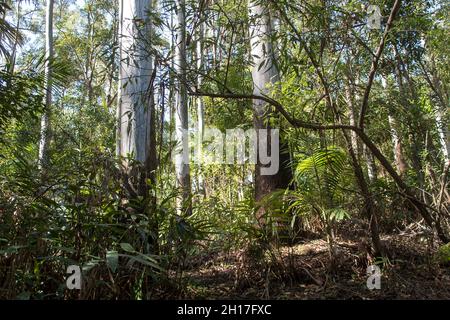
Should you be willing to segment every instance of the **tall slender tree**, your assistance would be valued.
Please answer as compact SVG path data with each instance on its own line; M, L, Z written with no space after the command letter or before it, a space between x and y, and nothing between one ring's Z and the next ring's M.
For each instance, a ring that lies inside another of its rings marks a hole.
M44 176L49 163L49 149L51 130L51 124L50 120L52 104L52 65L54 53L53 40L53 20L54 0L47 0L46 11L46 22L45 45L45 86L44 84L45 92L45 102L44 112L41 118L41 133L39 147L39 165Z
M186 68L187 64L186 53L186 4L184 0L175 0L176 22L176 39L174 61L175 59L175 69L177 74L175 103L176 107L175 116L175 126L177 141L179 144L179 151L176 155L175 162L177 184L179 188L181 195L178 201L178 210L180 214L190 215L192 210L191 199L191 182L189 158L188 123L188 100L186 82Z
M204 25L202 21L202 12L200 11L199 14L199 27L196 45L197 73L197 88L201 88L203 81L203 74L202 76L204 65L203 43L204 39ZM196 101L197 105L197 110L198 142L198 149L197 154L200 159L202 158L202 145L204 134L205 123L204 116L204 106L203 97L197 97ZM203 191L203 179L201 166L198 175L198 189ZM201 10L203 8L198 8Z
M398 124L396 119L392 113L392 111L388 111L388 121L390 132L391 139L392 143L392 148L396 167L398 172L401 176L405 174L407 169L407 164L404 156L402 138L398 130ZM389 90L388 89L388 85L386 79L382 77L382 86L385 91Z

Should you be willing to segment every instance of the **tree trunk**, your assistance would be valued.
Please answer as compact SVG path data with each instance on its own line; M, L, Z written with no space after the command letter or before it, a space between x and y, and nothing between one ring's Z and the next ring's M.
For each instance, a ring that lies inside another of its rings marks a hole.
M146 179L153 179L156 166L156 152L154 122L153 75L154 71L152 59L148 52L148 41L151 34L151 22L147 12L151 7L151 2L147 0L120 0L120 24L119 28L120 58L118 105L117 152L119 156L137 161L143 167L135 168L135 172L130 172L130 161L124 160L127 175L134 176L133 187L137 195L146 196L148 187Z
M44 86L45 90L44 112L41 118L41 127L40 131L41 133L39 147L39 166L44 177L49 164L49 149L51 130L51 126L50 119L52 103L52 74L53 52L53 18L54 0L47 0L46 13L46 28L45 65L45 82Z
M395 163L398 172L402 177L406 173L407 169L407 164L404 157L403 150L402 140L400 135L398 131L397 121L389 110L388 119L389 125L392 143ZM382 78L382 84L383 88L386 92L387 88L387 84L386 79ZM399 85L401 89L403 86L402 82L399 77ZM402 76L399 73L397 76L398 77Z
M279 80L279 75L276 67L274 54L270 37L273 31L268 9L254 1L249 1L250 22L251 54L251 58L253 63L252 74L254 89L254 94L259 96L269 94L268 87L272 85ZM257 202L261 200L266 196L279 188L284 188L288 186L292 179L292 173L289 167L290 157L288 152L284 149L288 149L287 145L281 140L279 156L280 169L275 175L263 175L262 170L266 167L261 162L259 156L255 170L255 199ZM261 100L255 99L253 102L254 127L257 131L261 129L267 129L267 145L266 150L271 150L271 133L272 129L268 122L267 114L269 110L268 104ZM257 218L261 226L265 224L263 216L266 214L264 207L257 212ZM260 137L258 133L258 156L260 152Z
M347 101L346 101L349 108L349 122L351 126L356 126L357 124L357 119L354 101L353 100L356 94L351 85L350 81L346 81L345 86L345 96ZM361 155L361 149L360 145L359 140L356 133L352 131L351 133L350 131L351 144L357 158Z
M269 39L271 32L271 27L268 10L254 1L249 1L250 19L254 20L250 22L251 50L251 54L253 61L253 66L252 75L255 95L263 95L268 93L267 86L274 82L278 78L278 74L273 62L273 58L272 45ZM259 201L276 189L276 182L273 176L265 176L261 174L262 165L258 156L255 175L255 200ZM253 100L254 122L254 127L256 130L261 129L270 129L266 122L265 115L268 106L261 100ZM266 210L262 209L257 214L257 219L264 224L263 217ZM259 150L259 140L260 138L258 134L258 152Z
M179 149L176 155L175 163L177 182L181 195L178 200L177 209L180 215L190 215L192 212L191 193L190 160L189 153L188 120L188 100L186 82L186 67L187 63L186 56L186 16L185 18L186 5L184 0L176 0L176 12L177 16L176 31L177 36L174 56L175 62L175 69L177 74L176 85L176 93L175 102L176 106L175 119L176 134L179 145Z
M380 238L377 211L374 196L370 189L363 172L358 155L361 155L359 139L355 131L350 132L350 137L348 131L342 130L351 159L351 162L359 189L364 200L363 214L369 222L371 238L375 256L381 256L385 254ZM356 126L356 121L354 99L355 91L351 84L350 78L345 84L346 98L349 109L349 120L351 126ZM335 115L341 123L339 114ZM374 182L370 179L371 174L369 174L369 181ZM375 169L369 167L369 171ZM376 175L373 172L372 175Z
M367 135L365 132L360 129L354 131L356 131L359 137L370 151L378 160L381 164L387 171L399 188L403 194L416 208L419 214L423 217L425 221L428 226L436 231L438 236L442 242L446 243L450 243L450 238L442 228L440 224L436 222L435 218L431 215L427 208L425 204L418 200L416 195L412 188L407 185L392 166L390 163Z
M445 82L443 82L439 75L435 65L435 58L432 53L431 56L427 56L426 61L431 65L430 68L431 78L427 71L424 63L420 63L424 73L426 80L438 99L439 103L436 109L435 114L436 125L438 130L440 141L441 146L441 150L444 160L444 167L450 166L450 142L448 130L448 125L445 120L445 112L448 108L448 93L447 87Z
M200 91L203 82L203 78L202 74L204 67L203 40L204 34L204 26L202 22L200 23L196 45L196 54L198 75L197 76L197 87ZM204 108L203 97L197 97L197 113L198 119L197 123L198 129L198 146L197 154L200 159L202 159L202 145L203 141L205 124L204 117ZM199 161L198 184L198 189L200 193L203 193L203 181L202 166L201 161ZM203 19L200 15L199 20Z
M445 121L445 112L441 109L443 108L439 108L437 109L435 117L439 135L441 147L441 151L444 159L445 166L450 166L450 141L448 131L448 126Z
M388 120L390 129L391 137L393 148L394 160L395 158L395 163L398 173L402 176L406 173L407 167L407 165L403 155L403 148L400 136L397 130L397 122L393 116L392 115L388 115Z
M367 148L365 145L364 148L365 158L367 162L367 172L369 180L369 181L371 184L375 182L377 180L378 176L378 171L376 165L375 160L372 154Z

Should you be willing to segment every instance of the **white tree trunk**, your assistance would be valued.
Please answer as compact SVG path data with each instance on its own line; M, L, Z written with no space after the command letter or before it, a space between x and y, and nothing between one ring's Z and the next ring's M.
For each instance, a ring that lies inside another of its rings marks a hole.
M119 28L120 60L118 98L118 129L117 154L124 157L129 157L146 165L151 157L151 130L153 103L152 91L150 82L153 71L153 60L148 50L151 31L151 23L148 12L151 8L151 0L120 0L120 24Z
M443 154L445 162L446 165L450 165L450 142L448 136L448 125L444 123L443 117L444 119L444 112L439 108L436 113L436 121L440 138L441 150Z
M203 178L201 165L202 161L203 153L203 141L205 124L204 119L204 108L203 97L197 97L197 112L198 118L197 122L198 128L197 156L199 159L198 163L200 164L199 168L198 179L198 189L201 193L203 190ZM202 22L200 22L197 41L196 46L196 54L198 75L197 76L197 88L200 90L203 81L203 77L202 73L204 68L203 41L204 33L204 27Z
M438 130L440 140L441 150L445 162L445 166L450 166L450 145L448 125L445 120L446 110L448 113L448 104L447 106L448 98L446 88L443 88L442 82L439 77L433 60L432 61L432 80L436 89L436 92L442 105L440 107L438 104L435 114L436 123Z
M378 172L374 158L372 153L369 151L365 145L364 148L365 157L367 161L367 172L369 180L370 183L374 183L377 180L378 176Z
M370 183L376 182L377 177L377 169L375 161L373 156L371 152L364 146L359 143L359 139L357 135L354 131L351 131L351 144L356 156L359 158L365 158L367 165L367 173ZM355 107L355 100L358 106L360 99L360 97L352 85L349 79L345 85L345 90L346 100L349 107L349 122L351 126L357 126L357 119Z
M197 86L199 90L202 85L203 80L203 76L200 74L203 70L203 44L202 46L203 38L203 24L201 24L200 27L198 39L196 45L197 67L199 73L197 77ZM205 123L204 125L204 106L202 97L198 97L197 100L198 125L199 136L200 140L203 136Z
M399 134L396 128L397 128L397 123L395 119L392 115L388 115L388 119L391 135L391 137L393 148L394 157L398 172L401 174L403 174L405 170L404 163L403 155L402 146Z
M48 151L49 147L51 129L50 122L50 118L52 102L52 71L53 49L53 18L54 0L47 0L46 11L46 31L45 38L46 36L45 57L45 82L44 86L45 90L45 103L44 112L41 118L41 127L40 131L41 133L39 147L39 168L44 171L48 165L49 159Z
M274 64L274 55L271 42L269 38L272 33L271 23L269 17L268 10L261 5L257 4L259 2L250 0L249 3L249 9L251 22L250 25L251 49L251 58L253 63L252 74L255 95L263 95L268 94L268 86L269 86L277 81L279 76L276 66ZM255 111L259 117L262 117L266 109L266 103L260 100L256 100L253 102Z
M397 129L397 122L390 112L388 115L388 120L391 136L394 158L398 173L402 175L406 172L407 168L406 162L403 155L403 148L401 138L399 133ZM382 78L382 85L384 90L387 90L387 84L386 79Z
M270 92L270 87L279 80L279 76L275 61L272 43L270 38L273 31L268 8L260 4L259 1L249 0L248 6L250 22L249 24L250 42L251 48L250 52L253 65L252 70L253 85L254 95L268 95ZM269 176L261 174L264 167L259 156L255 169L255 200L259 201L272 192L276 190L281 182L279 176L280 172L274 175ZM254 127L256 130L267 129L267 143L266 150L270 150L271 138L271 129L265 118L268 107L264 101L256 99L253 101ZM265 223L264 214L266 209L262 208L257 212L256 217L263 226ZM261 137L258 133L258 154L260 154L260 143Z
M180 214L190 214L191 210L190 198L191 190L189 146L188 135L188 101L186 83L186 19L185 14L186 6L184 0L175 0L177 17L176 26L176 33L177 35L174 58L175 62L175 69L177 74L176 85L176 97L175 102L176 106L175 119L175 127L177 140L180 150L176 153L175 164L177 183L182 195L178 202L178 210Z
M358 104L359 99L358 95L355 94L355 90L353 90L352 85L349 80L346 82L345 89L345 94L347 102L347 104L349 107L349 121L351 126L356 126L357 124L356 114L354 100L354 99L358 102L355 104ZM352 147L357 157L361 156L359 155L361 150L357 134L353 131L351 131L350 134Z
M444 166L450 166L450 150L449 127L445 120L446 112L448 112L448 92L446 84L440 78L436 67L434 54L430 53L432 54L426 56L426 61L430 66L431 80L431 84L435 93L438 97L439 103L435 111L435 120L438 131L440 143L441 150L444 160ZM426 48L428 45L425 38L423 39Z

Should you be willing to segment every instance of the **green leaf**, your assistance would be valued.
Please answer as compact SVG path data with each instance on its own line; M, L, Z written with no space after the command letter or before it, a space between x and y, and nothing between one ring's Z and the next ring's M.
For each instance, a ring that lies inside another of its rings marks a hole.
M82 270L83 272L87 272L89 271L100 263L101 261L97 259L94 259L86 263L82 266Z
M158 263L156 260L147 255L141 254L138 255L140 256L120 255L130 259L127 265L130 267L134 262L137 262L143 265L162 271L164 270Z
M27 247L25 246L21 246L17 245L19 246L11 246L7 248L4 250L0 250L0 254L14 254L18 252L20 248L21 249Z
M125 251L128 252L132 253L136 252L134 248L128 243L120 243L121 248Z
M106 255L107 266L110 268L113 273L114 273L117 271L118 265L118 258L119 256L117 251L108 251Z

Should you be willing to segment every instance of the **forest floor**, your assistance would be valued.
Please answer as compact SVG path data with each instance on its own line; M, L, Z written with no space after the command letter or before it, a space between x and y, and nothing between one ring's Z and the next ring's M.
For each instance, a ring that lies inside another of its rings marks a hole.
M410 234L400 234L383 236L383 242L389 252L389 258L384 260L382 268L381 290L369 290L367 286L367 266L373 264L356 233L344 232L352 236L336 237L334 268L330 268L329 250L327 242L321 239L309 240L290 246L281 246L264 259L265 265L253 265L246 260L242 250L227 253L213 252L205 252L193 260L185 273L186 289L179 298L188 299L390 299L450 299L450 267L437 264L434 258L437 244L430 243L411 231Z

